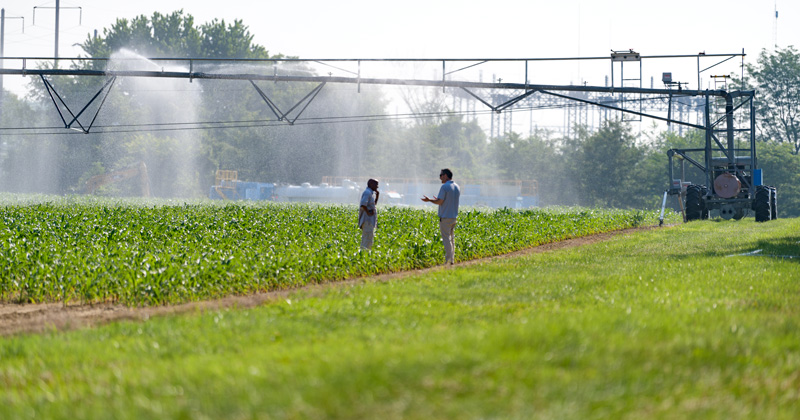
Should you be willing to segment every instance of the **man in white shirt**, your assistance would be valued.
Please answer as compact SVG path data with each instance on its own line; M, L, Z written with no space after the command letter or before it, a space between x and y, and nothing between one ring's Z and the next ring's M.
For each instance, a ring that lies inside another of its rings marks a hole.
M431 197L423 196L421 201L430 202L438 205L439 225L445 252L445 264L454 264L455 243L454 242L454 230L458 212L460 193L460 188L452 179L453 175L450 169L445 168L440 171L440 180L442 183L438 196Z
M367 187L364 191L361 196L359 211L358 225L362 232L361 245L361 249L369 250L372 247L374 239L374 233L377 223L377 211L376 206L380 194L378 190L378 181L374 179L369 179L367 183Z

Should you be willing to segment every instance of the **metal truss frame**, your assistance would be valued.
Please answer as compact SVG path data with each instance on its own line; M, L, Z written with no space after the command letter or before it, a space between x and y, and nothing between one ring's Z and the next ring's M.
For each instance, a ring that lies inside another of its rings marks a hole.
M471 82L465 81L410 79L388 79L349 77L274 75L184 72L72 70L47 69L27 70L25 74L35 74L41 77L49 92L55 92L54 86L44 76L85 76L106 77L112 81L119 77L173 78L219 80L245 80L250 82L274 114L282 121L292 124L299 115L289 119L288 114L305 102L305 106L300 111L304 111L325 85L331 83L457 88L462 90L482 103L494 112L502 112L522 100L538 92L591 105L701 129L706 128L699 125L662 117L563 94L555 92L585 92L672 96L678 92L671 89L561 85L540 85L527 83ZM255 81L318 83L314 89L285 113L281 112L258 85ZM499 89L522 92L498 105L493 105L472 90ZM724 90L694 90L682 89L679 94L683 96L710 96L724 98L728 93ZM109 84L108 81L88 103L92 103ZM10 69L0 70L0 74L23 74ZM74 121L65 124L69 127ZM109 94L107 89L104 98Z
M0 68L0 75L38 75L43 82L66 128L73 129L76 124L83 133L89 133L117 77L167 78L213 80L248 80L278 120L293 125L328 83L356 84L360 93L360 85L381 85L452 88L460 90L481 103L495 113L501 113L537 93L633 115L654 119L706 131L707 140L705 166L709 168L712 141L734 164L734 113L749 101L751 110L750 128L737 131L749 131L753 139L755 122L752 114L754 91L663 89L619 86L552 85L531 84L528 80L528 63L532 61L571 60L613 60L613 53L611 57L567 58L563 59L351 59L307 60L300 59L226 60L194 58L158 58L149 60L188 63L189 71L163 71L66 69L52 68L26 69L28 60L42 60L46 58L5 58L10 61L17 60L22 62L21 68ZM232 63L312 63L322 64L349 74L349 76L335 76L330 72L328 76L279 74L276 66L272 74L203 72L193 71L197 62ZM370 61L391 62L433 62L442 64L442 79L437 79L362 78L361 63ZM73 113L46 76L90 76L107 78L106 82L79 112ZM525 62L525 80L521 83L460 81L447 78L458 72L491 62ZM576 93L595 93L669 97L669 104L667 117L597 101L575 96ZM275 103L258 85L258 81L316 84L309 93L284 112ZM706 122L702 125L672 118L671 105L674 96L706 98ZM741 54L702 54L685 56L641 56L641 58L668 58L697 57L699 73L738 56L745 57ZM712 123L710 116L709 102L711 97L724 98L726 105L725 115ZM499 105L481 97L481 93L503 90L511 93ZM102 99L90 123L85 125L78 119L102 94ZM334 66L331 62L355 62L358 66L356 73ZM720 62L700 70L700 57L708 58L723 57ZM67 60L89 62L108 60L107 58L76 58ZM724 130L727 136L727 146L721 142L716 133ZM744 102L734 106L733 98L746 98ZM724 121L726 130L715 129ZM448 64L459 67L447 72ZM62 107L71 116L68 122Z
M614 86L613 75L611 87L588 86L534 85L528 82L528 67L530 62L585 60L611 60L613 73L613 63L620 60L619 53L613 53L608 57L539 58L517 59L293 59L289 58L257 59L156 58L146 58L151 61L188 64L189 71L160 71L131 71L74 69L60 69L54 64L52 68L28 69L28 62L56 61L48 57L7 57L5 62L20 62L20 68L0 68L0 75L40 75L66 127L71 128L76 122L83 131L88 133L94 121L85 128L44 76L95 76L111 78L111 85L107 82L77 115L81 115L106 87L103 103L116 77L150 77L196 79L223 80L248 80L274 115L280 120L292 126L327 83L356 84L360 93L361 84L429 87L454 88L462 90L495 113L501 113L538 92L558 97L642 117L647 117L695 128L705 128L699 125L687 123L672 118L671 111L666 118L642 112L625 108L624 95L668 95L671 103L672 95L693 96L724 96L724 91L682 90L679 85L678 92L671 89L644 89L640 87ZM441 63L441 80L434 80L362 77L362 63ZM524 64L524 83L492 83L457 81L448 79L455 74L488 63L501 63ZM256 81L317 83L315 88L286 112L282 112L263 90L257 86ZM664 55L644 56L631 51L624 53L625 57L634 55L639 62L641 79L641 62L645 59L678 58L697 58L698 86L701 73L736 57L745 57L744 52L731 54ZM273 74L236 74L194 71L195 66L204 63L272 64L274 68ZM283 75L278 73L278 63L285 64L298 64L313 63L323 65L352 77L333 76ZM591 92L623 95L621 106L614 106L554 92ZM516 92L500 104L493 104L475 91L497 89ZM110 58L60 58L60 61L88 64L107 62ZM702 69L700 63L701 57L721 60ZM56 100L56 96L73 118L68 123ZM357 71L346 70L338 63L356 63ZM290 113L302 105L299 111L291 118Z

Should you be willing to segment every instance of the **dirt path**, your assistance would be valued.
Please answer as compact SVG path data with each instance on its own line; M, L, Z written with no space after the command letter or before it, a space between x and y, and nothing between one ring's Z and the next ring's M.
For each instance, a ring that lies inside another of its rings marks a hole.
M0 336L4 336L23 333L38 333L50 331L75 329L124 320L145 320L151 317L221 309L230 307L245 308L253 307L284 298L298 289L269 292L244 296L237 296L207 301L165 306L136 308L115 304L89 304L66 305L60 303L38 304L18 304L0 303ZM456 266L466 266L524 255L580 246L607 240L612 237L655 228L651 226L635 228L571 239L542 245L504 255L461 262ZM444 269L443 265L431 268L378 275L310 286L302 289L314 292L321 292L329 288L356 284L364 282L386 281Z

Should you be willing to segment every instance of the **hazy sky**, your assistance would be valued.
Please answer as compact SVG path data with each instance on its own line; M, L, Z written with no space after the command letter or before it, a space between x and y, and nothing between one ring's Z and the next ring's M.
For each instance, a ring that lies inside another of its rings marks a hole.
M612 49L620 50L632 48L644 54L691 54L701 51L721 53L745 51L753 54L773 44L776 26L775 7L780 13L777 22L777 41L779 45L794 45L800 41L800 2L784 0L677 0L673 1L621 0L506 0L484 1L460 0L406 0L399 2L350 0L252 1L229 0L225 1L145 0L130 1L79 0L62 2L60 56L73 56L78 52L70 45L83 41L90 32L108 27L118 18L130 18L141 14L150 15L155 11L166 13L181 9L195 17L197 24L219 18L228 21L241 18L255 36L255 42L266 46L269 51L310 58L523 58L557 56L604 56ZM54 1L30 0L0 1L7 17L24 16L25 34L20 19L7 19L5 56L54 55Z
M311 58L513 58L607 56L611 50L633 49L645 55L694 54L703 51L710 53L737 53L746 50L748 61L754 61L762 48L800 44L800 0L677 0L673 1L621 0L504 0L484 1L462 0L405 0L401 2L349 0L252 1L228 0L224 2L163 0L114 1L106 0L62 1L59 56L72 58L81 52L73 44L83 42L89 33L109 27L117 18L130 18L142 14L150 16L155 11L166 13L181 9L194 16L198 25L219 17L227 22L240 19L249 27L255 42L265 46L269 52ZM6 8L5 56L54 56L54 1L32 0L0 1L0 7ZM571 78L592 80L594 70L578 67ZM24 16L24 34L21 19L10 18Z

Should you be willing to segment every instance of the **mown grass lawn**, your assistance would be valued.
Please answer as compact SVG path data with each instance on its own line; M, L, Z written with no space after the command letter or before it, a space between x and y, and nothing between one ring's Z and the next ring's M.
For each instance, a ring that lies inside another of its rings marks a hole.
M485 419L659 419L800 419L800 218L757 223L748 218L738 222L698 222L618 236L611 240L586 246L442 270L380 283L366 282L318 292L299 291L285 300L253 309L235 309L113 324L93 329L0 338L0 418L188 418Z

